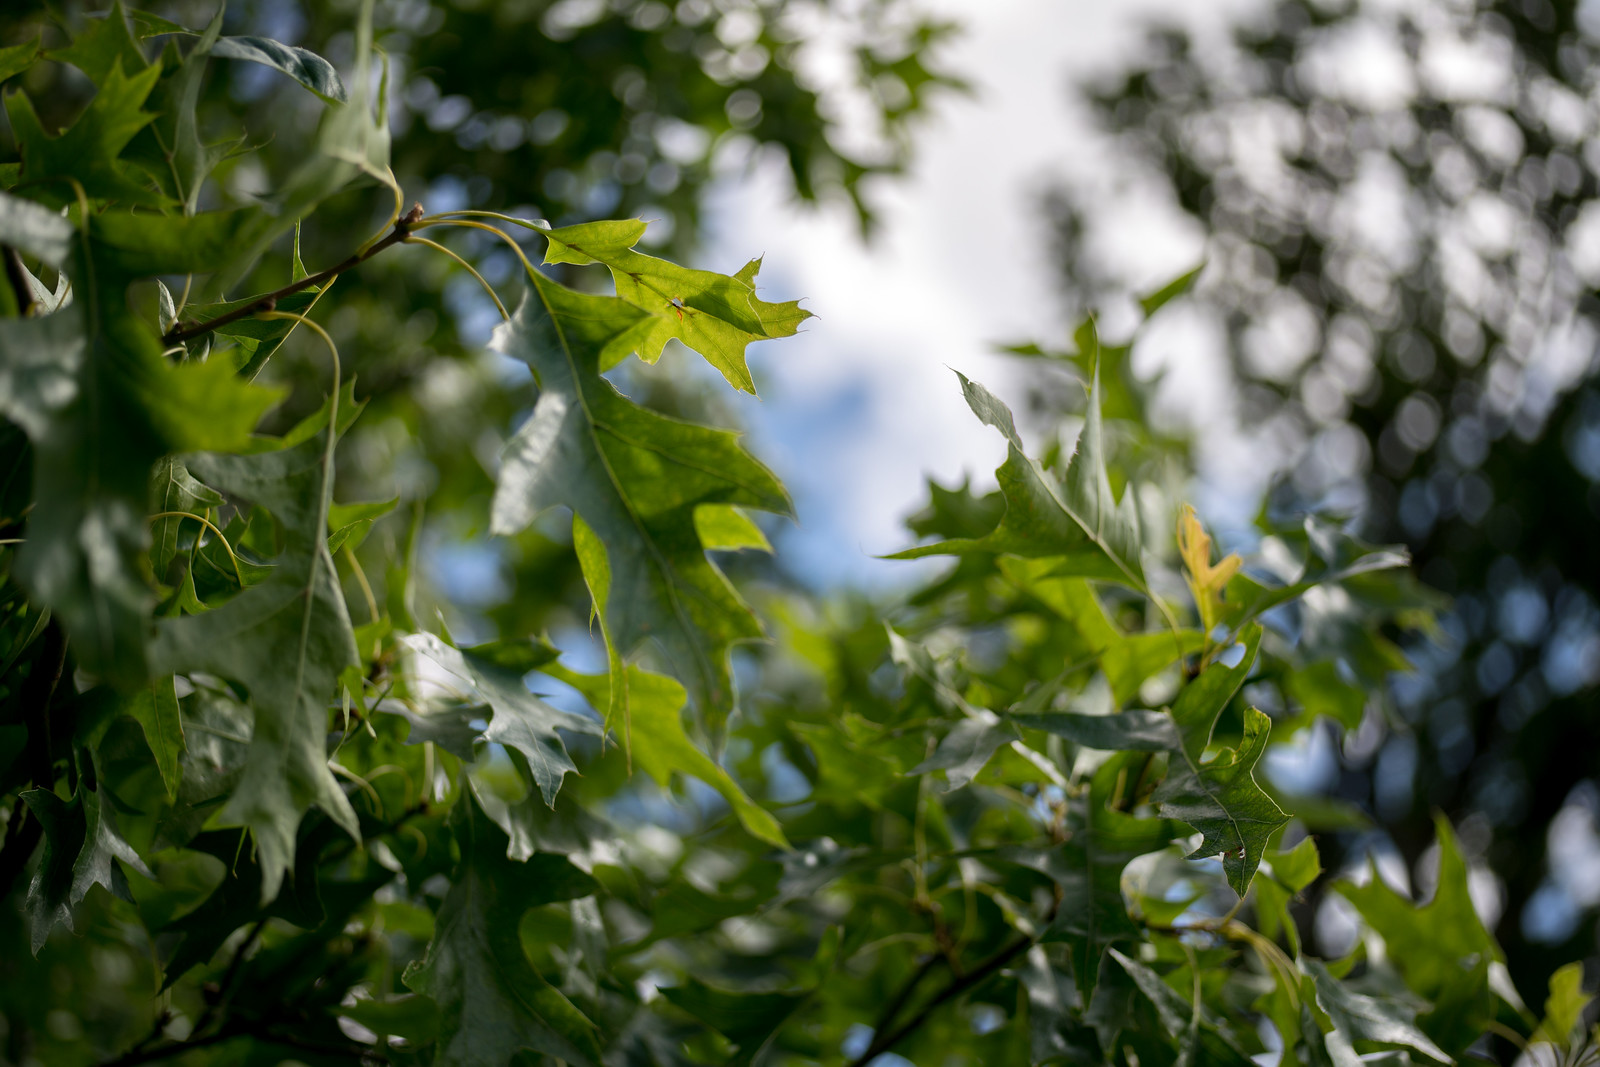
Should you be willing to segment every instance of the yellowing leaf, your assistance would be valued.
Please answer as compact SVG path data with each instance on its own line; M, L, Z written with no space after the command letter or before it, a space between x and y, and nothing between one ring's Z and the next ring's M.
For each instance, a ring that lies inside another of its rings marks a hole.
M1231 554L1215 564L1211 564L1211 541L1191 505L1184 504L1180 515L1177 528L1177 542L1187 575L1188 583L1201 617L1203 630L1208 636L1219 619L1219 606L1222 592L1239 568L1242 562L1238 554Z

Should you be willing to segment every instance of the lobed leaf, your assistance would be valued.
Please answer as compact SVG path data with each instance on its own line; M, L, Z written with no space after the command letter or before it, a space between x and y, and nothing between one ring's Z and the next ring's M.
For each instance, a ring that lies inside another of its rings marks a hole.
M1267 715L1252 707L1245 712L1243 737L1238 747L1205 758L1217 719L1252 670L1261 638L1260 628L1254 625L1245 630L1243 655L1233 668L1215 662L1184 688L1170 713L1180 741L1173 750L1168 775L1152 796L1163 816L1187 822L1203 835L1191 859L1221 855L1228 882L1241 897L1245 895L1271 837L1290 819L1254 780L1254 768L1264 752L1271 724Z
M565 506L574 511L574 536L581 548L587 527L604 553L586 552L585 573L593 589L605 569L604 589L595 596L596 610L613 656L627 656L647 639L657 641L716 738L735 702L727 658L732 644L762 636L758 622L705 552L695 521L696 510L707 504L737 505L789 515L792 507L780 481L739 446L736 435L660 415L632 403L599 375L609 353L630 350L648 324L640 311L620 299L574 293L534 275L532 290L509 322L498 327L491 346L530 365L541 390L533 413L505 447L491 511L491 531L504 536L521 531L548 507Z
M1010 410L984 387L956 371L970 408L982 422L999 430L1008 442L1008 459L995 471L1007 506L997 526L983 537L954 539L904 550L887 558L902 559L976 552L1007 553L1023 557L1060 559L1052 573L1118 582L1146 592L1142 560L1142 542L1133 492L1125 491L1120 504L1113 495L1105 463L1103 435L1099 405L1098 374L1091 386L1086 421L1061 484L1035 460L1027 456Z
M284 531L284 548L267 579L203 615L158 621L151 656L159 673L207 672L243 685L256 711L255 729L243 775L219 816L223 824L249 827L261 858L263 900L272 898L293 861L297 826L306 810L314 804L353 836L360 836L356 816L327 763L328 705L346 668L360 663L348 614L325 537L332 477L325 428L322 435L283 450L252 455L196 454L184 458L185 466L205 483L266 508Z
M606 370L634 350L646 363L655 363L669 339L676 339L706 358L737 390L756 392L744 355L753 341L791 336L810 315L795 302L771 303L756 296L755 280L761 261L755 258L733 276L688 268L632 250L645 233L647 223L637 220L595 222L553 229L535 226L549 241L545 263L604 264L613 275L617 296L649 316L631 348L612 351L599 369Z
M520 1050L529 1049L580 1067L593 1067L600 1062L596 1026L531 966L523 950L518 932L521 915L537 905L585 896L599 889L594 880L560 856L539 853L524 863L507 858L507 837L483 812L470 788L462 788L449 824L461 857L436 919L434 936L424 958L406 969L405 984L438 1005L439 1035L433 1062L442 1067L469 1067L509 1063Z

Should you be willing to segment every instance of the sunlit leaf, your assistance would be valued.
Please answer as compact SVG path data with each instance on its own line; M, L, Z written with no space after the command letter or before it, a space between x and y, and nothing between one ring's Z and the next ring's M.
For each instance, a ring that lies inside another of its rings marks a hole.
M504 535L520 532L540 513L559 504L571 508L605 547L609 594L596 604L611 647L626 657L648 638L659 643L715 737L734 703L727 657L732 644L762 636L758 622L706 555L695 524L695 510L706 504L731 504L788 514L791 503L778 480L739 446L735 434L669 418L635 405L598 374L606 353L633 345L648 323L640 312L619 299L574 293L534 276L532 293L495 335L494 348L531 366L540 387L539 402L504 451L492 511L492 531Z
M745 358L747 346L754 341L791 336L810 315L795 302L771 303L758 298L754 282L761 260L753 260L733 276L686 268L632 250L647 230L643 220L592 222L555 229L538 228L549 240L546 263L603 264L610 269L618 297L646 314L641 330L628 347L614 349L601 358L600 370L606 370L634 350L647 362L657 361L667 340L676 339L705 357L737 390L756 392Z

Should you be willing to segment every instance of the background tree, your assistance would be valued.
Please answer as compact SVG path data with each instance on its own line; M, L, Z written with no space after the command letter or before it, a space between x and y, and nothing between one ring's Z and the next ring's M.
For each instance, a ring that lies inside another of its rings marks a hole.
M1206 270L1192 299L1219 323L1239 386L1239 425L1287 474L1272 496L1275 510L1327 504L1354 513L1372 538L1407 542L1426 581L1456 598L1440 642L1412 649L1423 674L1396 687L1399 718L1344 746L1334 794L1373 812L1413 869L1432 841L1431 810L1442 809L1461 824L1470 852L1503 880L1497 929L1519 983L1530 989L1557 959L1595 952L1594 889L1575 872L1595 855L1600 623L1591 537L1597 513L1596 282L1595 38L1580 5L1543 1L1414 5L1289 2L1208 37L1161 27L1134 61L1084 92L1097 121L1114 139L1108 169L1161 189L1205 237ZM1080 301L1106 301L1127 290L1116 265L1093 251L1099 200L1088 188L1061 187L1053 197L1064 287ZM1367 836L1347 833L1341 847L1366 847Z
M724 275L642 253L643 220L552 222L485 207L413 203L398 180L385 41L370 0L357 7L345 62L209 20L196 29L117 4L46 43L26 35L0 53L14 159L1 163L0 466L6 473L0 544L0 1059L23 1064L847 1064L862 1067L890 1050L924 1061L1155 1064L1350 1063L1361 1057L1593 1056L1580 963L1558 969L1531 1010L1506 980L1502 951L1471 909L1470 872L1450 822L1436 821L1436 889L1425 905L1372 879L1323 878L1316 839L1349 824L1347 807L1280 793L1256 773L1273 748L1328 720L1350 733L1401 661L1395 641L1431 627L1436 597L1411 579L1404 550L1371 546L1324 519L1258 521L1259 552L1221 556L1183 494L1183 447L1150 433L1125 346L1102 345L1091 318L1075 330L1076 413L1030 455L1003 400L961 374L951 385L1007 446L996 495L935 488L902 557L954 557L953 566L905 602L819 601L734 558L771 551L762 525L793 513L780 481L695 398L755 391L748 348L794 334L810 312L761 292L758 259ZM1294 906L1319 885L1345 898L1368 936L1338 954L1307 952ZM261 66L315 110L264 108L255 141L238 124L260 99L215 72ZM453 540L479 560L515 560L516 589L477 587L446 562ZM570 2L540 20L551 34L606 20ZM1189 275L1137 301L1141 322L1187 291ZM488 332L450 278L470 283L498 321ZM308 272L308 233L340 250Z

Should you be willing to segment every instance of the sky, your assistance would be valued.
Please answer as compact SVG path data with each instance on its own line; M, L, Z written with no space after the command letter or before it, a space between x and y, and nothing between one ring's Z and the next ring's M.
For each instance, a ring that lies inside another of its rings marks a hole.
M712 192L706 268L730 269L753 255L765 255L761 295L774 300L802 297L813 314L801 337L759 345L750 351L762 398L741 408L751 447L790 485L799 513L798 527L777 531L780 559L818 586L861 585L883 589L916 579L914 565L873 558L909 544L901 522L925 497L925 478L990 485L1005 448L998 434L977 422L962 400L952 369L963 371L1013 402L1022 398L1015 360L992 353L996 344L1029 340L1060 346L1070 329L1050 259L1050 236L1039 198L1062 175L1097 182L1125 224L1114 228L1133 272L1156 286L1198 263L1199 236L1185 232L1159 200L1098 173L1095 131L1071 98L1070 85L1138 46L1142 18L1183 11L1170 0L936 0L924 6L963 23L966 31L944 50L942 66L975 85L972 96L943 95L918 133L912 173L874 189L881 231L866 245L847 209L801 207L792 202L780 167L736 168ZM1175 321L1153 331L1140 358L1149 366L1169 364L1168 387L1191 407L1228 404L1226 384L1191 332ZM1217 0L1205 12L1213 26L1224 11L1250 11L1251 0Z

